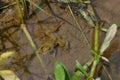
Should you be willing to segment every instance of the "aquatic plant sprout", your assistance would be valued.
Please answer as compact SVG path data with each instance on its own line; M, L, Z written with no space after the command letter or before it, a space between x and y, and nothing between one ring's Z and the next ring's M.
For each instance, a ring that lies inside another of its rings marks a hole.
M118 25L114 24L108 29L106 36L100 49L100 54L102 55L105 50L109 47L111 41L114 37L117 31L117 26Z
M95 72L96 68L100 61L100 57L101 58L106 61L108 62L110 61L106 58L101 55L103 55L105 50L109 47L111 40L114 38L117 31L117 26L118 25L114 24L112 26L111 25L107 31L106 36L104 40L100 49L99 51L98 47L97 45L98 55L96 52L95 56L95 60L94 60L91 68L90 77L91 78L93 79ZM99 36L94 36L97 37ZM95 39L97 40L99 39ZM97 29L98 29L98 28L97 27ZM96 42L97 42L98 41L96 41Z

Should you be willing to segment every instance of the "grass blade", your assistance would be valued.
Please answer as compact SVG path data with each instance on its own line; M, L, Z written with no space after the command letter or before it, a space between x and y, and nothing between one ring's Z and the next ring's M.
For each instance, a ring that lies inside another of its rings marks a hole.
M10 60L10 58L14 57L16 53L15 51L10 51L8 52L2 53L0 56L0 65L2 65L6 63Z
M87 69L86 71L81 64L77 61L76 60L76 65L79 70L86 76L88 76L87 71L86 73Z
M72 77L71 80L79 80L85 75L79 70L77 70ZM83 66L83 68L85 71L86 72L91 64L92 64L93 60L93 59L89 61ZM77 62L79 63L78 60ZM79 67L79 66L78 65L78 67Z
M84 76L82 72L80 71L76 71L72 77L71 80L80 80L80 78Z
M14 75L16 74L12 71L10 70L0 70L0 76L5 80L21 80L16 76L18 75ZM0 78L0 80L1 80L1 79Z

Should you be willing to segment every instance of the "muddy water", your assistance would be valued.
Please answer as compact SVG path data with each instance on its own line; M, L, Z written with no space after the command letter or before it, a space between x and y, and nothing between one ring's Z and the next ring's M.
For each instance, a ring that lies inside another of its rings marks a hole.
M44 35L42 31L42 28L54 27L58 26L59 22L64 22L56 32L56 34L63 37L69 43L68 45L68 49L65 51L58 47L55 48L56 52L56 57L52 57L51 53L45 54L46 55L41 54L41 56L45 64L48 71L48 73L51 77L51 79L47 79L50 80L55 76L53 75L54 69L54 65L56 61L61 61L67 66L71 73L71 74L74 72L75 68L75 60L77 60L82 64L86 63L92 56L91 56L89 52L89 48L87 44L83 38L72 17L68 9L61 9L59 5L61 4L51 3L52 11L53 14L54 12L54 17L49 16L42 12L36 9L34 6L30 7L31 11L30 12L30 17L27 21L27 26L30 33L32 37L38 48L39 48L41 44L41 40L43 39ZM4 68L9 68L15 71L21 79L22 80L46 80L45 72L41 66L38 60L34 55L33 50L30 45L25 35L19 27L19 19L15 19L14 15L8 17L9 14L7 14L7 18L9 18L6 23L6 18L5 20L3 16L0 20L1 21L0 26L2 38L0 38L0 42L1 41L3 46L1 46L1 52L3 52L7 50L17 49L18 51L18 56L11 62L14 62L10 64L13 64ZM120 5L118 5L120 2L119 0L114 1L112 0L106 0L108 1L101 0L97 0L92 3L95 10L100 19L106 22L106 25L110 25L117 22L120 18L120 8L119 10ZM111 46L106 52L105 56L109 59L110 59L110 63L108 67L106 67L111 76L113 80L119 80L120 78L120 61L119 63L120 51L120 33L119 28L117 34L115 38L112 42ZM89 40L91 45L92 45L93 37L93 28L92 28L82 20L80 16L78 16L79 21L82 26L83 30L87 36L88 40ZM43 5L46 12L51 13L51 10L44 4L40 4L39 0L33 0L39 5ZM104 72L102 75L102 80L109 80L106 76ZM16 23L12 22L9 23L9 19L13 21L17 21ZM16 14L14 10L10 13L12 14ZM10 36L8 35L12 35L9 39L5 36ZM106 37L104 36L105 34L103 32L102 37L102 38ZM4 25L5 23L8 25ZM13 26L14 24L14 27L10 27ZM12 65L15 64L17 65Z

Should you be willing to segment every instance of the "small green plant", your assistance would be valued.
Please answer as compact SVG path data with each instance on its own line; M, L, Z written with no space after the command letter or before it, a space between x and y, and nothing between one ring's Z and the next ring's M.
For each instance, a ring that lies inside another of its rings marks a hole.
M90 49L92 56L93 54L93 59L89 61L84 65L83 66L77 61L76 65L77 69L75 73L71 76L68 72L67 68L62 64L64 63L58 62L56 63L55 70L55 76L56 80L79 80L82 78L84 78L86 80L100 80L100 77L94 77L96 69L98 65L101 61L102 58L105 61L109 62L109 60L103 56L103 55L106 50L110 45L111 40L113 39L117 31L117 26L118 25L114 24L111 26L110 26L108 30L106 29L100 28L102 27L101 24L100 25L97 19L93 9L90 3L90 1L91 0L86 0L84 1L89 1L89 3L87 3L87 5L90 5L91 10L87 10L84 8L79 9L80 14L81 14L86 21L92 26L93 26L95 30L94 39L94 48L92 49L87 38L86 37L86 36L83 31L81 27L78 23L77 20L74 15L69 5L68 6L69 9L79 29L82 34L82 35L85 40L89 45L88 45ZM99 45L99 41L100 35L99 37L100 31L101 30L105 30L106 32L106 36L103 42L101 48ZM72 0L68 0L62 1L64 0L58 0L61 2L67 3L72 2L84 4L83 0L76 0L70 1ZM62 78L60 79L60 77L61 75ZM85 4L86 6L86 2ZM62 74L60 75L58 74Z
M94 54L94 56L93 60L91 60L83 66L77 61L76 66L77 66L77 70L73 75L73 77L70 77L70 73L69 75L67 68L60 62L57 62L55 68L55 76L56 80L79 80L83 77L85 77L85 80L97 80L100 78L94 79L93 75L94 77L95 71L96 69L98 64L100 63L100 59L102 59L108 62L110 61L106 58L102 56L107 48L109 47L111 41L114 37L117 31L117 26L118 25L114 24L107 30L106 36L100 49L101 50L95 51L96 50L91 50L92 54ZM90 71L88 73L88 69L89 67ZM89 66L92 65L91 67Z
M88 76L87 70L88 70L93 61L93 59L89 61L84 65L83 66L77 61L76 60L76 65L77 71L71 76L68 70L64 65L62 62L56 62L55 69L55 79L58 80L80 80L84 75Z

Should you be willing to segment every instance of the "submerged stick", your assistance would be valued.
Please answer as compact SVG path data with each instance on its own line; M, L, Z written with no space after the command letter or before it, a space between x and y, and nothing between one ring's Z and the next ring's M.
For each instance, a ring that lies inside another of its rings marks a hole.
M21 21L21 25L20 26L23 31L25 34L31 45L34 50L37 57L38 58L41 65L47 74L47 71L44 64L42 59L40 55L40 52L37 48L28 30L27 29L23 16L23 13L20 6L20 1L18 0L16 0L18 9L19 15Z
M20 28L21 26L21 28L24 32L27 38L31 45L34 50L37 57L38 58L41 65L45 70L46 72L46 69L42 59L40 55L40 52L37 48L33 40L32 41L32 37L31 37L29 32L28 31L26 27L26 24L21 24Z

